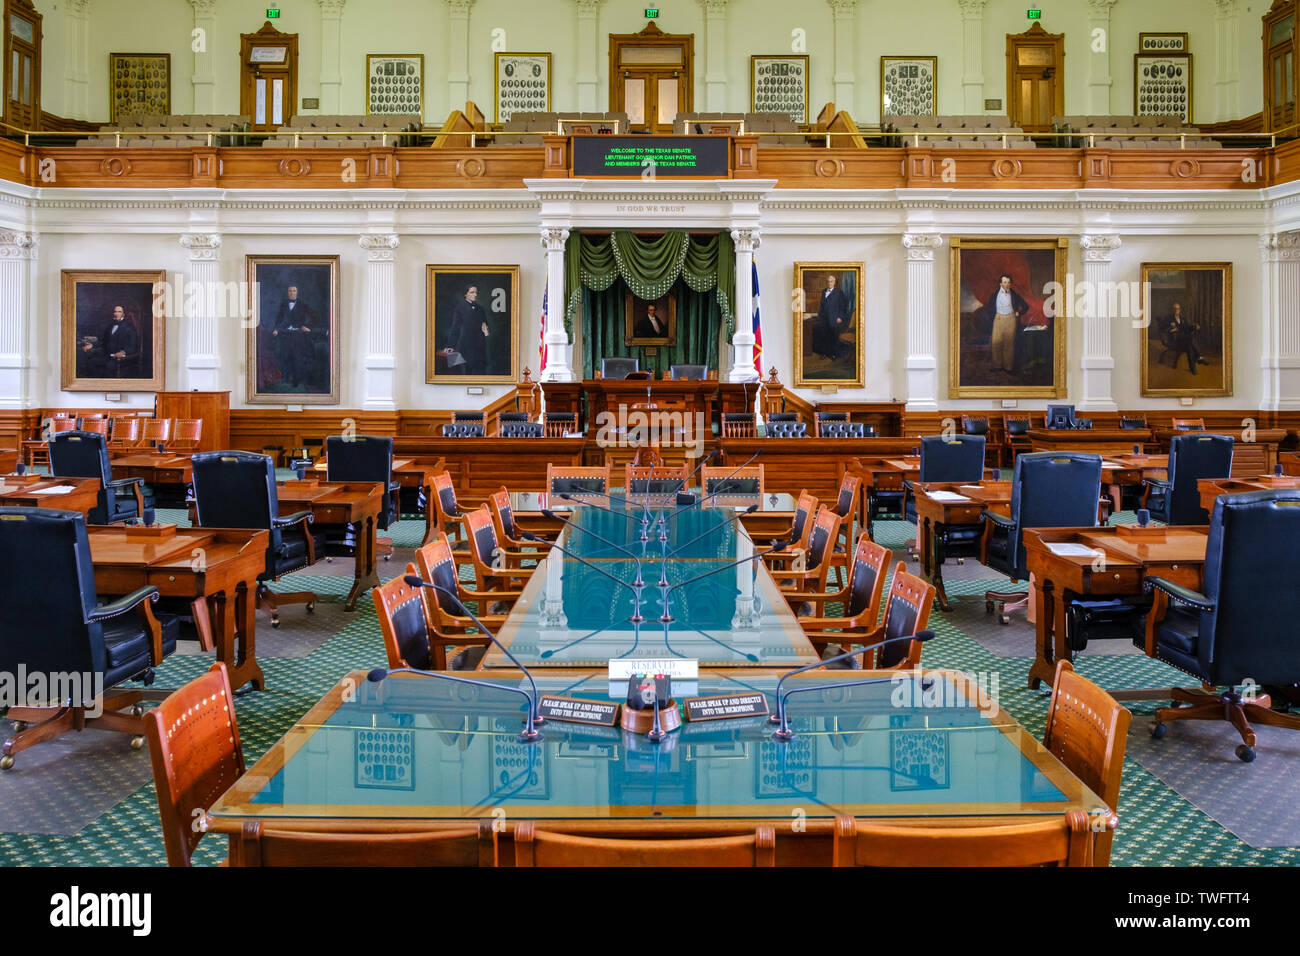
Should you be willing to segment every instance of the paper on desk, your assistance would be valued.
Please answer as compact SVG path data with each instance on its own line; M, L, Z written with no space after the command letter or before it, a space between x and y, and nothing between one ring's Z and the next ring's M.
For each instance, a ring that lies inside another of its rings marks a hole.
M1121 463L1114 462L1110 461L1102 461L1102 468L1111 468L1122 469L1127 467Z
M76 489L72 486L67 486L61 485L48 488L34 490L30 492L33 495L59 495L68 494Z
M948 491L937 490L925 493L933 500L951 502L960 501L971 501L969 497L956 494Z
M1052 553L1061 556L1086 557L1094 557L1103 553L1085 545L1074 543L1049 543L1047 546Z

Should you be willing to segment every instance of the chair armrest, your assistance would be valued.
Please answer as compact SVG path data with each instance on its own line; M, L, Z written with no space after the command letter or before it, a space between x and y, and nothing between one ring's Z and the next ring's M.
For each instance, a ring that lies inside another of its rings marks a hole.
M272 519L272 526L278 528L285 528L291 525L305 520L310 524L314 520L312 511L307 510L294 513L287 516L280 516Z
M108 482L108 487L115 489L124 488L134 485L144 486L144 478L134 477L132 478L115 479Z
M151 601L156 602L160 592L156 586L144 586L114 601L96 608L87 615L87 623L102 622L119 616L133 609L147 598Z
M1145 477L1142 480L1143 485L1148 486L1152 492L1167 492L1169 487L1168 480Z
M990 522L1000 527L1008 529L1014 529L1016 525L1015 521L1008 517L986 509L981 512L981 518Z
M1159 577L1148 577L1143 580L1144 593L1150 593L1154 590L1159 590L1178 603L1187 605L1201 611L1213 611L1216 606L1216 602L1201 593Z

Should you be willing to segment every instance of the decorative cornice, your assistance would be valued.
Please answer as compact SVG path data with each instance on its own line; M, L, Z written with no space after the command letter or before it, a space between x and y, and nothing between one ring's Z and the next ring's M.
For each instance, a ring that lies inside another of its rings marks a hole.
M729 0L697 0L703 8L706 16L721 17L726 15Z
M740 227L729 230L737 252L752 252L761 246L761 229L754 227Z
M989 0L957 0L958 5L963 19L982 19L987 8Z
M0 232L0 259L34 260L37 256L39 237L32 233L12 231Z
M346 4L346 0L316 0L320 8L322 17L337 18L341 18Z
M1096 18L1109 19L1111 9L1117 2L1117 0L1087 0L1087 5L1090 9L1092 18Z
M449 12L454 16L467 18L474 4L475 0L447 0Z
M563 251L566 242L570 234L570 230L562 227L543 226L540 231L541 244L548 252L557 251Z
M1237 15L1240 10L1240 4L1239 0L1214 0L1216 19L1226 19Z
M851 17L855 15L859 0L827 0L828 4L831 8L836 18L844 18Z
M397 234L364 234L358 238L358 243L361 248L367 251L369 261L395 261L395 251L401 242Z
M908 261L933 261L937 250L942 246L944 241L942 235L935 233L905 233L902 237L902 243L905 248Z
M1259 237L1259 245L1263 262L1293 261L1300 260L1300 233L1296 232L1264 234Z
M218 259L222 240L221 235L213 233L182 234L179 241L181 246L189 251L191 261L214 261Z
M605 0L574 0L577 13L580 17L593 17L598 15L601 6Z
M188 0L193 9L195 18L202 17L215 17L217 4L216 0Z
M1122 243L1121 236L1114 234L1086 234L1080 237L1080 245L1083 251L1083 258L1085 262L1110 262L1115 249L1119 248Z

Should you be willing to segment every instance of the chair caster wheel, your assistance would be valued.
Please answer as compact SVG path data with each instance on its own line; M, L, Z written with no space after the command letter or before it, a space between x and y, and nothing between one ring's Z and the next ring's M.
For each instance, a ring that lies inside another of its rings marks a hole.
M20 733L27 729L28 725L26 721L15 721L13 724L13 731L15 734Z
M278 616L273 616L271 620L271 627L274 629L278 629L280 626L280 622Z
M325 556L325 562L328 563L332 563L332 558L331 556L327 556L326 558Z
M383 559L387 562L391 560L391 554L386 554Z
M14 757L10 755L6 755L0 758L0 771L9 771L14 767L15 763Z
M1254 749L1242 743L1235 749L1235 753L1238 758L1245 763L1249 763L1254 761L1256 756Z
M1168 729L1166 724L1162 723L1157 723L1152 727L1151 734L1154 739L1161 739L1165 737Z
M959 556L956 560L957 566L964 566L964 558Z
M986 615L992 615L994 611L994 607L992 601L986 601Z
M131 749L136 750L142 749L145 743L145 738L142 736L133 736L130 742Z
M140 704L137 703L131 707L131 715L138 718L144 715L144 707Z
M999 617L999 623L1003 626L1008 626L1010 622L1010 616L1006 614L1001 614Z
M315 602L308 602L305 606L307 613L313 613L315 609Z

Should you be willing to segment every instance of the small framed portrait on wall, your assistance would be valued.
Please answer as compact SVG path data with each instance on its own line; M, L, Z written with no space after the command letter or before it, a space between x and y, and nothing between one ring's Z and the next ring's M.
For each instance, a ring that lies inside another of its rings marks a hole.
M155 392L164 389L164 345L167 283L165 269L150 270L63 270L61 274L61 388L68 391Z
M367 114L382 114L423 115L423 74L424 58L422 54L395 55L379 55L371 54L366 56L367 86Z
M809 56L805 55L751 55L751 111L757 113L770 113L785 114L796 123L803 124L808 122L808 100Z
M550 89L551 53L518 53L496 52L495 57L496 92L495 99L495 122L507 122L515 112L550 112Z
M110 123L117 123L121 117L149 114L170 115L170 53L109 53L110 90Z
M881 79L881 116L934 115L937 111L937 56L882 56L880 61Z
M624 320L625 324L625 344L629 346L669 346L677 344L677 308L676 295L671 290L657 300L649 301L640 299L634 296L630 289L625 294Z

